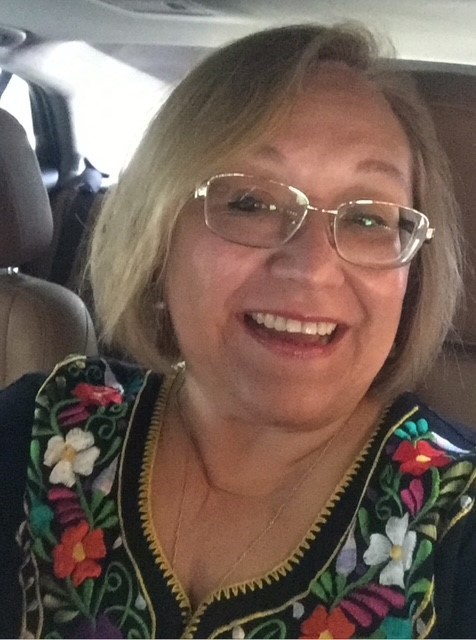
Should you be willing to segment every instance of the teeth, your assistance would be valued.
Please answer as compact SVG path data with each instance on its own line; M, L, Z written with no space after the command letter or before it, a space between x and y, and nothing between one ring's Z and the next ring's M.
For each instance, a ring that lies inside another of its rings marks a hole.
M331 335L336 328L337 324L328 322L303 322L293 319L287 319L284 317L267 313L252 313L251 316L256 323L263 325L267 328L282 332L295 333L301 333L305 335L312 335L327 336Z

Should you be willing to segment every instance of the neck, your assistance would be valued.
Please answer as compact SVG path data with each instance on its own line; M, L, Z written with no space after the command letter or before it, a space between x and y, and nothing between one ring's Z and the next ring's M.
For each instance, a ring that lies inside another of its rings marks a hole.
M192 453L200 464L206 482L211 490L240 496L263 497L286 487L309 469L311 474L315 465L321 467L325 462L346 455L351 461L359 451L374 428L383 408L375 401L365 398L355 405L349 407L333 420L310 420L302 424L286 424L258 419L243 420L203 394L198 386L186 376L183 385L178 392L176 407L177 418L191 444Z

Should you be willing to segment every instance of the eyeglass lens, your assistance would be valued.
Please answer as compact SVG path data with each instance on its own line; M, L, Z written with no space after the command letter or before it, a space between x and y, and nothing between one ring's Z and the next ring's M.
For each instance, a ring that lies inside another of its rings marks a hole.
M290 239L305 217L309 203L305 195L292 187L275 182L238 175L223 175L214 177L209 181L205 203L205 213L206 223L212 231L224 238L243 245L266 248L276 247ZM340 256L350 262L362 265L391 266L406 258L405 253L412 243L418 226L418 212L396 205L371 201L357 202L340 205L333 222L335 247Z

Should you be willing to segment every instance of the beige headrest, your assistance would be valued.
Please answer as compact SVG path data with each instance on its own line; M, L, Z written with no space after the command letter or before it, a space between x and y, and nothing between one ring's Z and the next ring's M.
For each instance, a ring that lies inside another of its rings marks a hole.
M0 108L0 268L19 266L37 258L47 250L52 240L53 222L48 196L42 181L41 172L36 156L29 143L25 131L15 118Z
M442 72L419 72L415 74L419 86L431 109L439 136L449 158L452 170L457 200L462 210L464 236L465 234L468 263L465 275L466 307L457 320L457 329L465 343L476 345L476 76L450 74Z
M19 273L8 274L2 273L0 279L0 336L2 336L2 347L0 351L0 390L27 372L38 371L49 372L56 363L72 353L91 355L97 354L97 346L93 324L85 305L76 294L56 284Z

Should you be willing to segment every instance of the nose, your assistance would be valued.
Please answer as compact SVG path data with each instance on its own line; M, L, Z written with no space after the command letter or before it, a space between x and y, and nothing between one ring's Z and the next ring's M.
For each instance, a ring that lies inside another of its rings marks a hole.
M287 243L278 247L269 258L270 267L274 276L312 286L339 286L345 280L345 262L339 257L332 244L332 230L329 214L321 210L309 211L303 225Z

